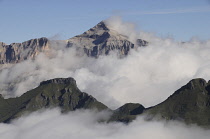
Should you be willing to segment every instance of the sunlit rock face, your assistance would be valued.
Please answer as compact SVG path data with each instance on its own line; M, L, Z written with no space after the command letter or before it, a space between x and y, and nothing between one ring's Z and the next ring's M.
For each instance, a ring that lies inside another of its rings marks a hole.
M6 44L1 42L0 45L0 64L13 63L17 63L30 58L33 59L41 52L47 51L49 48L49 40L46 38L39 38L37 39L33 39L26 41L22 43L13 43L9 45Z
M93 57L97 57L100 55L105 55L109 54L113 50L117 51L120 56L122 56L127 55L130 49L135 48L141 46L145 46L149 43L148 42L140 39L138 39L134 42L129 41L128 37L124 35L120 34L116 31L112 29L108 26L102 21L92 28L80 35L78 35L74 37L67 40L54 40L52 41L44 37L43 38L33 39L26 41L22 43L13 43L9 45L6 44L2 42L0 42L0 64L14 63L18 63L24 60L30 59L34 59L36 56L42 52L46 54L48 54L48 50L52 49L54 48L50 46L52 45L59 45L55 47L58 47L62 44L62 46L67 47L76 47L78 51L83 52L89 56Z
M106 55L110 53L110 51L115 50L121 55L127 55L130 49L141 46L145 46L149 43L145 41L140 39L139 39L134 43L130 42L127 36L120 34L116 31L112 29L108 26L102 21L92 28L80 35L74 37L67 40L68 42L68 47L75 46L79 48L80 49L84 50L85 53L89 56L97 57L100 55Z

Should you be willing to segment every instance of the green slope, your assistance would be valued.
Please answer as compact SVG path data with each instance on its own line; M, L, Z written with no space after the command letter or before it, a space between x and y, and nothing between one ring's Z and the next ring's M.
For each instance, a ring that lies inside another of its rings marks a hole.
M145 113L149 114L154 117L154 116L168 120L176 120L183 121L188 124L195 124L203 126L209 126L210 124L210 83L208 83L203 79L194 79L189 82L189 83L182 87L178 90L176 92L163 102L153 107L147 109Z
M89 95L80 91L77 87L76 85L76 81L72 78L60 79L62 78L56 78L58 79L54 79L42 82L39 87L27 92L21 96L16 98L3 99L5 98L1 97L0 100L0 122L8 122L12 119L20 116L24 113L28 112L32 112L43 108L47 108L60 107L63 113L64 112L71 111L82 108L85 109L92 109L103 110L108 108L103 104L97 101L96 99Z

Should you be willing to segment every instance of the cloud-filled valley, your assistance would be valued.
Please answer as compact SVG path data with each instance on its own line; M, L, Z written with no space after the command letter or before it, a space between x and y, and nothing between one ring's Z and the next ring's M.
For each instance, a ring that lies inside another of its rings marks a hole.
M195 78L203 78L208 81L210 78L210 40L202 41L194 39L188 42L177 42L172 39L166 38L159 38L154 35L148 33L135 31L135 26L130 23L125 23L120 20L110 19L107 24L114 29L124 35L128 35L131 42L139 38L147 40L150 44L146 47L141 47L131 50L126 57L120 58L115 51L106 56L101 55L97 58L88 57L84 54L79 52L74 48L67 48L63 45L51 44L51 50L46 54L42 53L37 56L35 60L28 60L12 65L2 65L0 72L0 92L5 97L14 97L19 96L26 92L38 86L41 81L59 77L72 77L76 80L79 89L95 97L99 101L113 109L115 109L128 102L139 103L147 107L155 105L161 102L171 95L175 91L192 79ZM70 112L64 115L57 109L51 110L36 112L13 121L11 124L0 124L0 137L9 139L18 138L74 138L145 138L168 138L172 139L178 138L182 139L195 138L200 138L207 139L210 135L209 130L205 130L200 128L195 125L189 126L176 122L172 122L156 121L146 122L142 116L128 125L120 123L97 123L98 117L110 115L106 112L98 113L91 111L80 111Z
M176 138L185 139L198 139L196 138L208 139L210 134L208 130L202 129L196 126L187 126L182 123L175 122L153 121L148 122L144 121L144 117L140 117L136 120L128 125L125 125L121 123L97 123L98 118L102 116L105 118L109 115L104 112L98 113L87 111L79 111L71 112L67 114L61 114L58 109L46 110L48 111L37 112L33 113L26 117L23 117L19 119L14 121L10 124L0 124L0 134L1 138L12 139L18 139L16 138L25 139L38 139L36 138L43 139L47 138L56 139L63 139L72 138L81 139L85 138L100 139L118 139L137 138L152 139L156 138L167 139L178 139Z

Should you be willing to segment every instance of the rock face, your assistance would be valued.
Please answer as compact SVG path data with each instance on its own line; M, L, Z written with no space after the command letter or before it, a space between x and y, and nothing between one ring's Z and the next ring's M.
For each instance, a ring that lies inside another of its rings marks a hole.
M117 50L118 51L120 55L127 55L130 49L135 48L133 47L145 46L149 43L145 41L140 39L139 38L136 42L136 46L131 42L128 39L128 37L120 34L117 31L110 29L103 21L101 22L92 28L82 34L69 39L67 45L68 47L75 46L81 50L85 50L83 51L89 56L97 57L100 55L105 55L109 54L109 52L113 50Z
M145 41L140 39L136 40L135 44L129 41L127 36L122 35L120 34L116 31L109 28L104 22L100 22L99 24L80 35L74 37L67 40L63 40L51 41L46 38L32 39L28 41L26 41L22 43L13 43L9 45L4 44L6 43L0 42L0 64L13 63L17 63L27 59L33 59L41 52L45 52L51 48L50 46L51 44L56 45L55 42L59 44L65 45L67 47L76 47L77 49L78 50L83 52L89 56L96 57L100 55L106 55L110 53L110 51L116 50L120 55L120 56L127 55L130 49L141 46L145 46L149 43Z
M37 110L45 108L49 108L60 107L63 113L64 112L72 111L74 110L83 108L84 109L95 109L100 111L101 110L108 109L105 105L97 101L96 99L89 95L79 90L76 85L76 81L72 78L56 78L58 79L54 79L42 82L39 87L27 92L21 96L16 98L13 98L5 99L2 97L0 97L0 122L9 122L10 120L20 116L25 113L29 113Z
M157 116L164 119L169 120L179 120L183 121L188 124L197 124L203 126L210 126L210 82L207 83L204 79L193 79L187 84L179 89L165 101L153 107L149 108L145 111L149 114L153 116Z
M17 63L30 58L34 59L39 53L47 50L48 48L49 50L49 42L47 38L41 38L37 39L32 39L28 41L21 43L13 43L9 45L7 45L4 43L0 42L0 64L11 63Z

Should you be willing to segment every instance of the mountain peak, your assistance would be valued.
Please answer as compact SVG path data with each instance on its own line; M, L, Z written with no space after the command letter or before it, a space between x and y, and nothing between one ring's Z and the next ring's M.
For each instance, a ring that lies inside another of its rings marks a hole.
M204 79L198 78L190 81L179 89L173 94L169 97L163 102L149 109L148 112L153 115L157 115L165 119L170 120L181 120L188 124L193 124L195 123L199 125L205 126L209 126L210 124L210 117L209 119L210 111L210 85Z
M60 108L62 112L66 112L73 111L79 109L89 109L101 111L102 110L108 110L108 107L106 106L102 103L98 101L93 97L84 92L82 92L77 88L76 81L72 78L55 78L57 79L53 79L42 82L39 86L25 93L19 97L14 98L4 99L0 94L0 122L9 122L13 119L19 117L25 113L28 113L42 109L49 108L56 108L56 107Z
M40 85L40 86L53 83L58 84L72 84L76 85L76 83L75 79L71 78L71 77L67 78L57 78L45 81L41 82Z
M200 78L196 78L198 79L194 79L190 81L187 85L188 88L189 86L189 89L201 88L206 87L207 83L204 79Z
M95 26L91 29L97 29L104 30L108 31L109 29L106 24L105 21L102 21L100 22Z
M127 55L130 50L131 49L136 47L145 46L147 45L147 42L143 40L139 39L135 41L137 42L132 42L130 41L128 36L121 34L115 30L109 28L109 26L107 26L106 22L102 21L92 28L80 35L78 35L74 37L67 40L67 46L70 47L74 46L83 50L89 56L97 57L100 55L105 55L109 54L110 51L116 50L120 56L125 55Z

